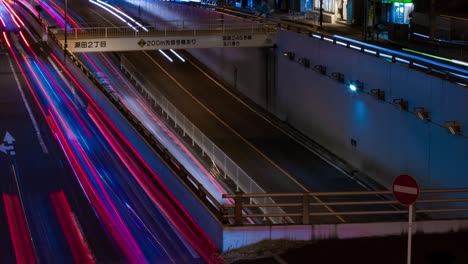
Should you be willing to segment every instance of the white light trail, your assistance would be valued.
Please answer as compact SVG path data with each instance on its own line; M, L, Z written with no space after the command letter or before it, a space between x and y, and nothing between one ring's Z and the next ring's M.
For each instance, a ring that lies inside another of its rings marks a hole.
M100 3L96 2L97 1L90 0L91 3L96 5L102 8L110 13L121 20L122 21L128 25L134 30L137 32L139 31L134 27L134 26L129 23L123 18L116 13Z
M174 62L173 61L164 51L160 50L158 50L161 54L165 56L170 62Z
M177 53L172 49L169 50L183 62L185 62L185 59Z
M122 15L130 20L136 24L140 27L147 32L149 31L148 29L132 18L118 9L111 5L105 2L98 0L96 0L100 3L108 7Z

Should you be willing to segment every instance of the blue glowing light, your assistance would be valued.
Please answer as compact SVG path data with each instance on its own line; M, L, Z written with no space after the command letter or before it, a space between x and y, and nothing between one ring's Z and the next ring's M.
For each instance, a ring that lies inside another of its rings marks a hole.
M357 90L357 86L353 84L351 84L348 86L351 91L356 92Z

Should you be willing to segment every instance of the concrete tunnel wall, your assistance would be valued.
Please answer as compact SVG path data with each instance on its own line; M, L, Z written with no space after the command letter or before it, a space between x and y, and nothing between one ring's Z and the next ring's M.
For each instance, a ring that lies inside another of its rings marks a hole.
M282 31L278 35L277 43L276 92L275 101L276 108L271 110L275 115L298 129L385 186L390 187L395 176L405 173L415 176L423 188L468 187L468 164L465 160L468 155L468 133L464 132L464 136L453 136L441 125L446 121L457 121L468 126L468 89L433 76L344 47L292 32ZM265 74L266 65L261 49L213 49L211 50L190 50L192 54L227 82L234 86L231 68L235 65L238 69L236 88L264 108L267 103L265 81L253 79ZM359 80L363 82L365 91L372 89L380 89L385 91L386 101L380 101L367 94L350 92L345 85L313 71L312 66L318 64L327 66L328 75L332 72L342 72L347 80ZM290 60L281 54L286 51L293 51L297 58L305 57L310 59L311 68L307 69L300 64ZM411 111L416 107L424 107L431 112L431 122L420 121ZM399 97L409 101L409 112L401 111L390 103ZM351 138L357 142L355 148L351 144Z
M223 237L223 244L222 253L266 240L276 240L280 239L295 240L310 240L347 239L371 237L377 237L396 236L408 233L408 222L381 222L379 223L364 223L342 224L304 225L268 226L251 226L229 227L224 228ZM467 230L468 226L468 221L464 220L445 220L441 221L420 221L413 223L412 234L432 234L456 232Z
M232 87L234 87L256 103L264 107L266 103L266 57L264 51L258 48L215 48L211 49L191 49L187 50L190 54L202 62L212 71Z

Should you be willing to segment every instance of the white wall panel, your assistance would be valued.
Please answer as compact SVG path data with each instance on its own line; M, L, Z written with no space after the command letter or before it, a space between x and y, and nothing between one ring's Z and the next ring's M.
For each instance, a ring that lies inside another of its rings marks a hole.
M468 164L464 162L468 152L468 140L463 137L451 135L448 130L437 125L419 120L415 115L400 110L391 104L393 99L402 98L409 101L410 112L415 107L424 107L431 111L433 121L441 124L447 120L454 120L468 124L468 91L459 86L424 73L359 52L323 41L289 32L280 32L278 40L278 70L277 78L278 100L283 107L278 115L338 155L347 160L383 184L389 186L396 175L406 173L416 176L423 186L468 186ZM283 51L295 52L297 58L308 57L311 61L311 65L321 64L327 66L329 72L342 72L347 80L359 80L363 82L365 90L382 89L386 92L386 102L379 101L367 94L355 94L348 91L346 85L320 75L282 56ZM350 143L351 137L357 141L357 147L352 147Z

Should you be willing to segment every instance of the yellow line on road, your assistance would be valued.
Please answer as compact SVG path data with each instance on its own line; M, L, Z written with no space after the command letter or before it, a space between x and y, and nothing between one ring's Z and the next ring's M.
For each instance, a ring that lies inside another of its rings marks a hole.
M291 175L287 171L281 167L270 158L242 136L212 111L209 109L189 91L178 81L167 71L153 58L145 51L142 52L156 65L172 80L183 90L195 101L204 109L209 113L217 120L230 130L243 141L249 146L253 149L276 168L289 178L289 179L295 183L305 192L311 192ZM317 196L313 196L316 201L320 203L323 202ZM340 216L336 216L342 223L347 222ZM331 212L335 212L328 206L323 206Z

